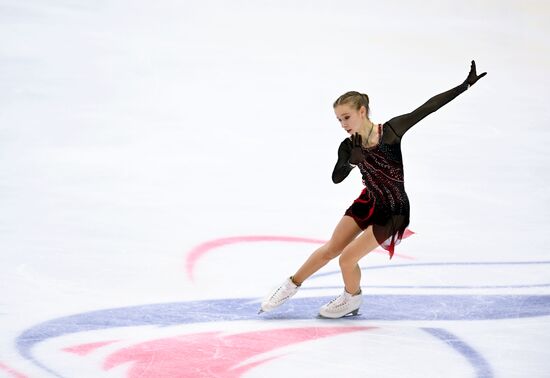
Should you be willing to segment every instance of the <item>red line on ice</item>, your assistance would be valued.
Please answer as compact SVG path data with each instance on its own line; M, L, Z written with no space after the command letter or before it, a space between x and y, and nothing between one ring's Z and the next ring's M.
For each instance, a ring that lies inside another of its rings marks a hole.
M199 259L212 250L218 248L231 244L257 242L279 242L302 243L323 244L327 242L325 240L306 238L287 236L263 236L243 236L229 237L211 240L194 247L187 255L186 260L186 271L189 278L192 282L194 279L194 268ZM395 256L405 259L413 260L415 258L408 256L399 254L395 254ZM414 233L406 228L403 238L407 238ZM373 252L380 253L388 253L380 248Z
M18 372L4 364L0 362L0 370L2 370L10 374L11 374L12 377L19 378L27 378L29 377Z
M117 341L118 340L115 340L111 341L106 341L90 343L64 348L63 351L75 354L82 356L84 356L102 347L113 343Z

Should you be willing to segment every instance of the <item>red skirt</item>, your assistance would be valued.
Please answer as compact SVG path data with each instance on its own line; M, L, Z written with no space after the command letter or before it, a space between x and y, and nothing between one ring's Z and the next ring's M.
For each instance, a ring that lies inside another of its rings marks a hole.
M346 211L344 215L352 217L360 228L364 230L372 225L374 235L379 245L389 252L391 260L394 253L395 247L402 239L406 229L409 224L410 208L408 198L403 189L398 198L386 199L373 197L365 186L360 195Z

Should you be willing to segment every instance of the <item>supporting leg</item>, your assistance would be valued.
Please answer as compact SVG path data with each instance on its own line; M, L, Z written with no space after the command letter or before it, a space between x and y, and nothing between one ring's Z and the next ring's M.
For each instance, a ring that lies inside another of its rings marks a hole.
M361 271L358 265L359 260L377 247L379 244L374 236L372 226L369 226L361 235L348 244L340 256L339 262L345 286L345 290L352 295L360 292Z

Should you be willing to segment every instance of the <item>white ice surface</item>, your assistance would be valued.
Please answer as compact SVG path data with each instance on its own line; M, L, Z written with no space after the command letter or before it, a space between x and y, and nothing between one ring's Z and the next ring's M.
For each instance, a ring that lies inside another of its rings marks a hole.
M76 1L0 0L0 376L55 377L20 353L14 342L23 331L51 319L103 309L194 300L245 298L257 299L295 270L315 245L270 242L228 245L202 257L195 266L193 282L186 274L186 256L195 246L219 238L256 235L280 235L327 240L343 212L362 189L358 171L338 186L329 180L339 143L345 136L332 111L332 101L345 91L356 90L370 94L373 121L380 122L412 110L434 95L463 82L473 58L488 75L468 91L414 127L403 140L406 187L412 204L410 228L417 233L397 246L397 253L413 257L413 261L373 254L361 261L364 267L406 263L483 262L533 262L549 260L550 195L548 90L550 82L549 4L544 1L304 1ZM474 348L487 360L495 377L550 377L550 315L540 317L465 321L353 321L348 324L379 328L371 333L353 333L318 339L271 352L279 357L247 371L249 377L322 376L339 370L350 376L475 376L470 363L418 328L444 328ZM549 295L549 264L512 266L451 266L447 268L381 269L364 275L364 291L371 294ZM32 352L37 361L63 377L127 376L129 366L101 370L103 354L69 357L61 348L111 338L126 338L125 345L184 333L317 326L318 320L287 321L197 324L151 331L131 327L63 336L36 344ZM336 287L342 284L339 275L318 278L316 283ZM300 293L301 297L336 294L337 288ZM323 272L339 269L334 261Z

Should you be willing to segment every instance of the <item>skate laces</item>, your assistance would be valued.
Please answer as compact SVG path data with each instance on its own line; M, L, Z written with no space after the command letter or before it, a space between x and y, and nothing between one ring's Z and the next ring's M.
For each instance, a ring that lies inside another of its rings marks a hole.
M290 282L286 282L278 288L273 294L270 299L270 301L279 301L283 300L287 298L291 295L295 288L292 287L289 283Z
M330 301L327 307L328 308L337 308L342 307L348 304L349 303L348 299L349 295L345 295L348 293L344 292L337 297Z

